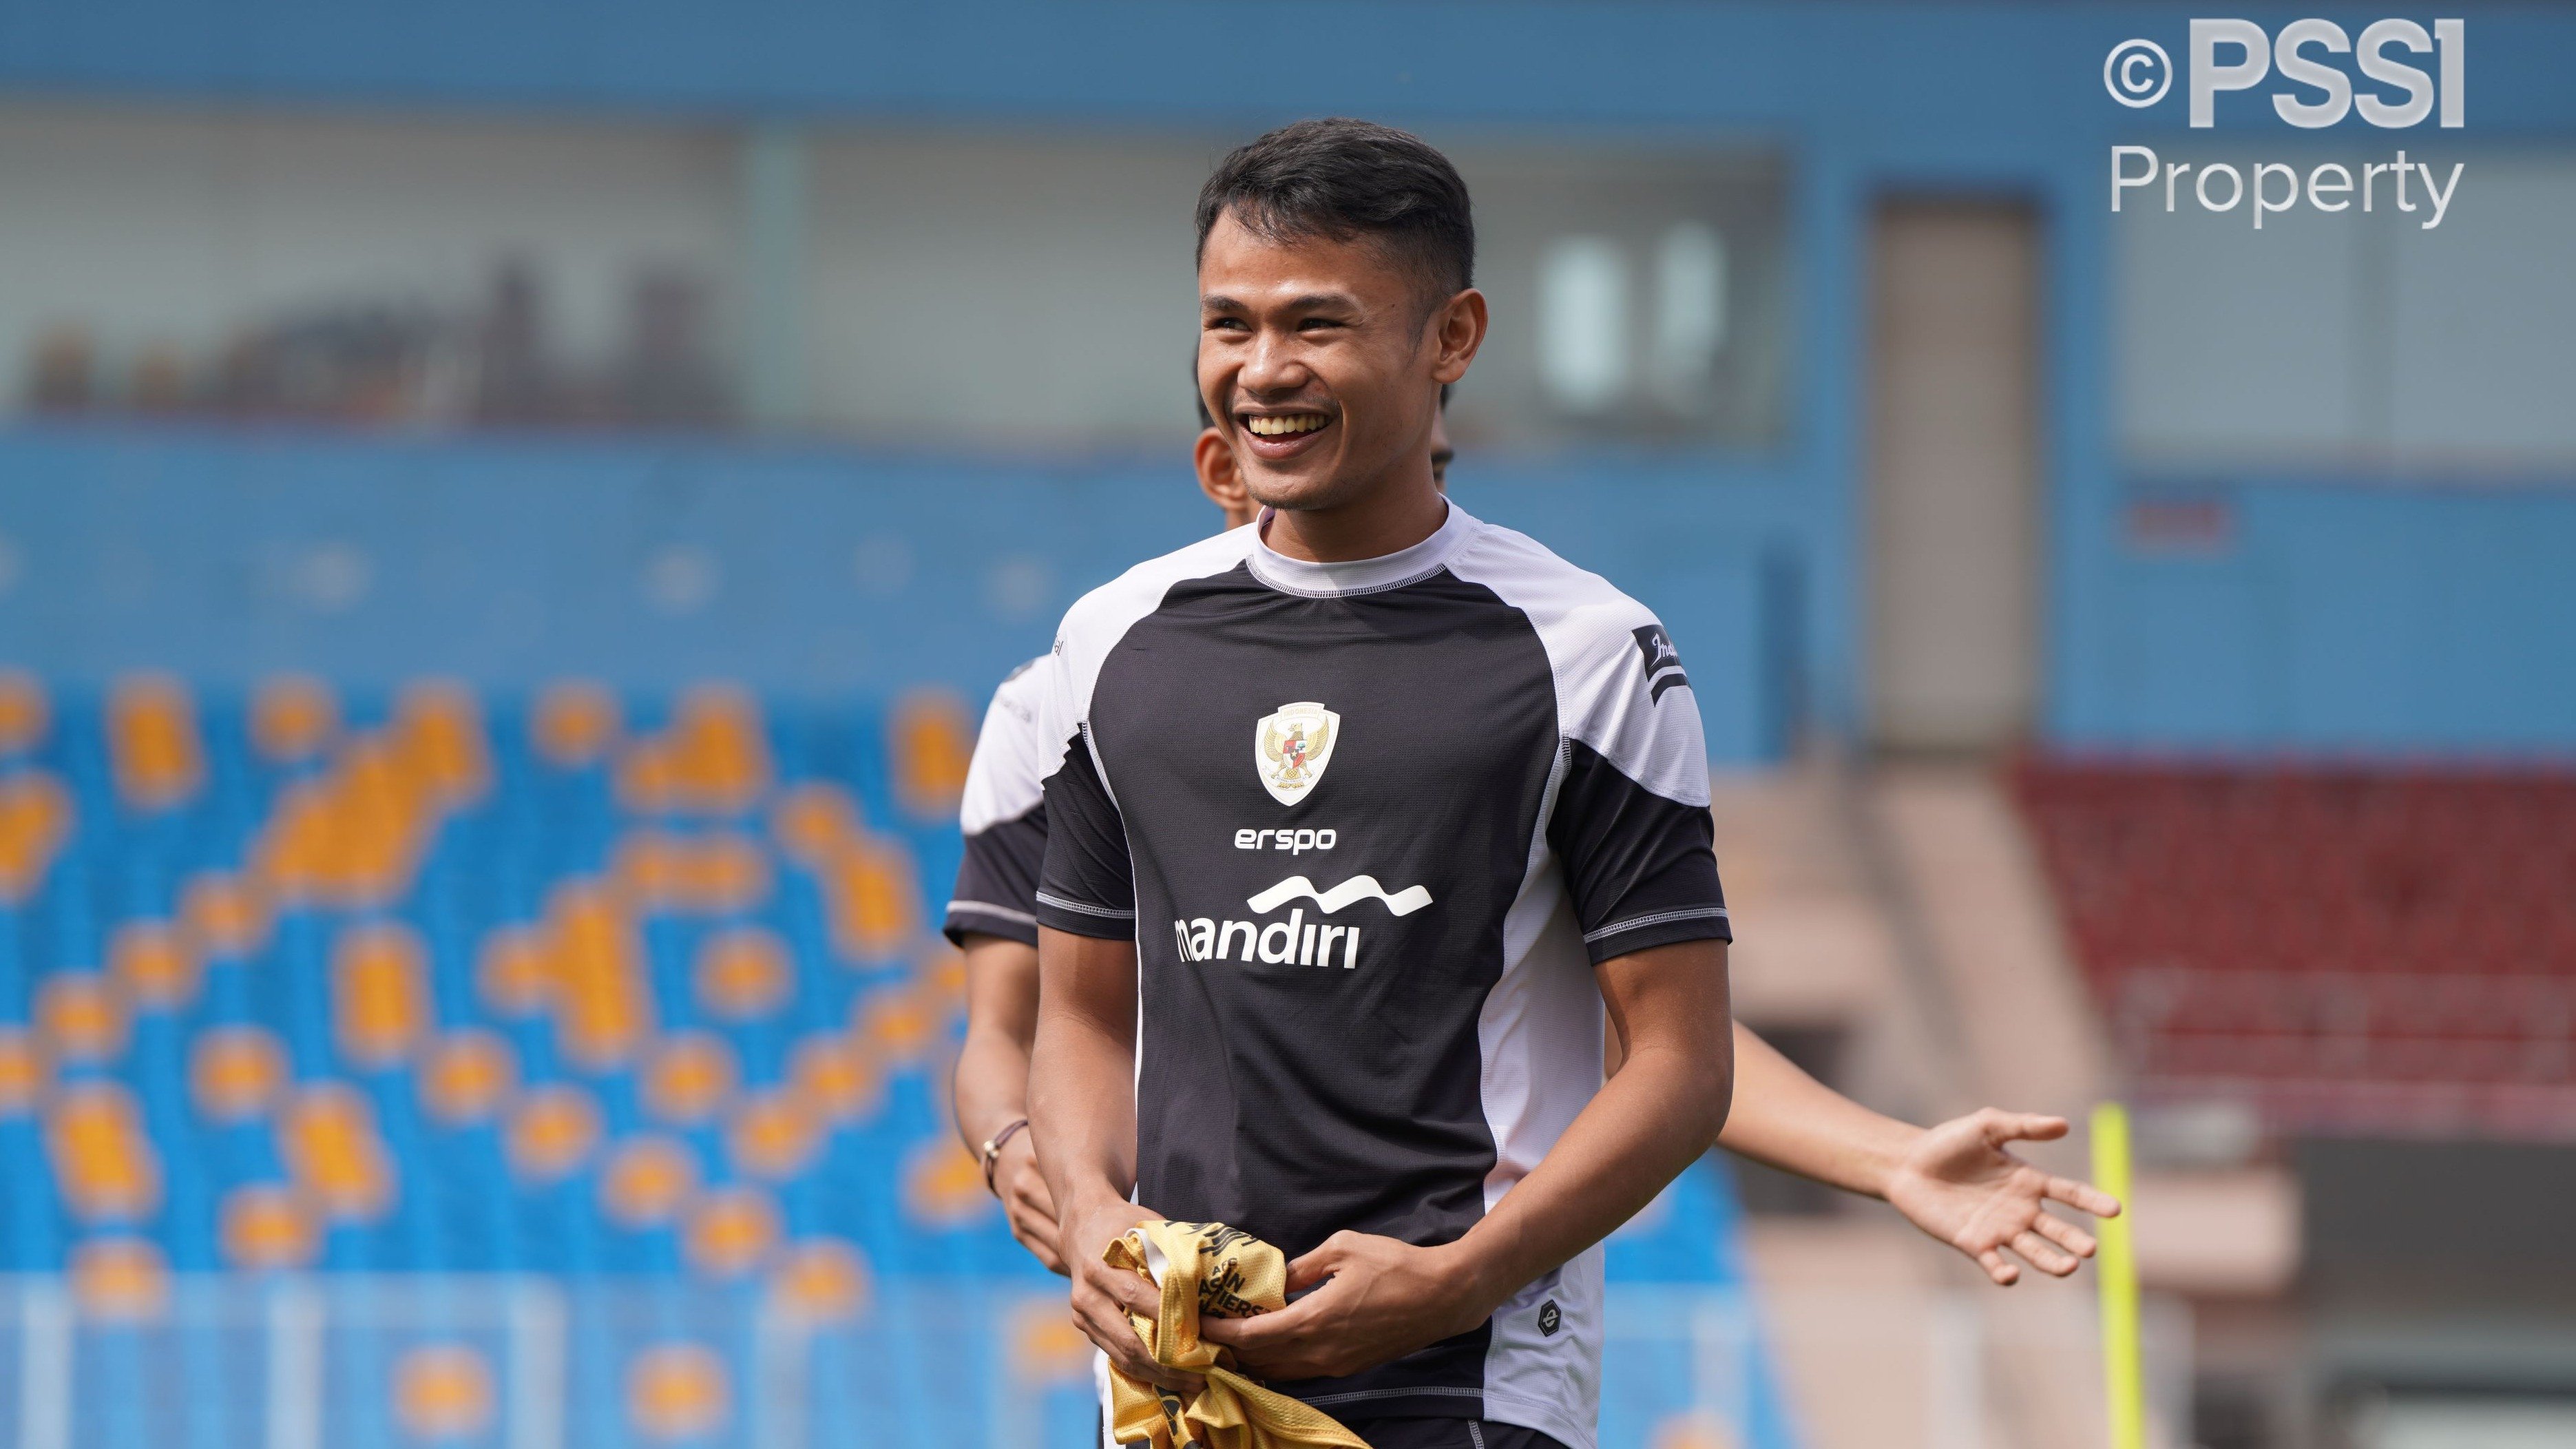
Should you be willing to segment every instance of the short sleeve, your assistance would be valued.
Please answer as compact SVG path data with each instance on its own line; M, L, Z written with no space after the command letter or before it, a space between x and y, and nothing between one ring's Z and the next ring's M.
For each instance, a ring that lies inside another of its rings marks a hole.
M942 930L951 942L962 946L968 932L996 936L1034 946L1036 942L1035 898L1044 861L1047 833L1043 801L1016 817L996 822L967 837L954 891L946 909Z
M1045 783L1046 843L1043 868L1034 900L1036 924L1076 934L1111 939L1135 938L1134 890L1123 818L1097 770L1087 743L1078 736L1069 740L1060 765Z
M1549 844L1562 865L1585 944L1594 964L1655 946L1696 939L1733 939L1716 865L1705 781L1705 746L1694 696L1662 626L1649 623L1588 652L1581 717L1565 742L1567 757L1549 825Z
M963 856L942 931L960 946L967 933L988 934L1035 945L1036 929L1033 907L1045 850L1044 778L1054 770L1068 731L1057 723L1052 656L1041 656L1019 667L998 686L982 724L961 796L960 824L965 836Z

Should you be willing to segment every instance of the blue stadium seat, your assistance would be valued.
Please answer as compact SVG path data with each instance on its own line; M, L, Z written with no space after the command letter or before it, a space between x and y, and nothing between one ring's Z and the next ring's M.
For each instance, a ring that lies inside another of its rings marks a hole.
M1088 1355L1063 1318L1060 1290L1009 1238L940 1100L964 1001L961 964L935 933L935 903L958 858L953 811L972 737L963 702L926 690L873 709L775 703L722 687L652 701L575 683L506 701L431 682L371 700L298 678L227 696L150 675L91 694L0 675L0 1171L0 1273L64 1276L82 1445L261 1443L300 1374L331 1445L757 1442L792 1405L810 1442L947 1442L1087 1438ZM1695 1173L1612 1244L1614 1278L1740 1286L1724 1183ZM36 1288L0 1327L0 1363L52 1323ZM1656 1375L1637 1359L1616 1412L1652 1429ZM559 1390L527 1384L544 1342L560 1346Z

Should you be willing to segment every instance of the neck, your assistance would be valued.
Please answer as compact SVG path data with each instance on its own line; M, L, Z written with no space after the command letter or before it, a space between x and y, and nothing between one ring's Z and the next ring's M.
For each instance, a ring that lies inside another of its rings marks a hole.
M1377 490L1364 499L1329 508L1273 511L1262 536L1269 547L1284 556L1306 562L1338 563L1375 558L1402 551L1428 538L1440 528L1447 515L1447 504L1425 475L1421 480Z

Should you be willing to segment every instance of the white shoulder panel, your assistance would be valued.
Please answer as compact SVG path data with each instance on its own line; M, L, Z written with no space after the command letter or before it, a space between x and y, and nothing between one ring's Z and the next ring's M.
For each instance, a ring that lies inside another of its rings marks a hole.
M975 835L998 823L1022 817L1041 803L1045 778L1054 772L1072 728L1068 723L1058 729L1053 691L1048 688L1051 656L1041 656L1021 665L996 690L980 729L961 797L960 823L963 834Z
M1088 722L1093 688L1104 660L1134 624L1154 611L1175 582L1221 574L1241 563L1257 544L1256 525L1248 524L1140 564L1078 599L1065 615L1055 638L1056 682L1066 735Z
M1449 563L1456 577L1485 585L1531 620L1550 659L1563 734L1594 749L1640 786L1684 805L1705 806L1711 803L1706 748L1696 700L1656 616L1598 575L1576 568L1523 534L1486 523Z

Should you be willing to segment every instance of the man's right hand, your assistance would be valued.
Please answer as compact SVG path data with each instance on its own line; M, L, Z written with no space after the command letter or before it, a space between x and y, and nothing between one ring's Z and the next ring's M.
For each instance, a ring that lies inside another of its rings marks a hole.
M1061 1241L1061 1255L1071 1266L1071 1309L1076 1326L1107 1355L1112 1365L1132 1378L1177 1391L1193 1393L1204 1385L1201 1378L1167 1369L1154 1360L1127 1315L1132 1312L1153 1320L1159 1313L1160 1297L1153 1283L1131 1271L1111 1268L1103 1256L1109 1244L1138 1223L1159 1220L1161 1216L1130 1202L1114 1201L1071 1215L1072 1220Z
M1055 1215L1052 1196L1037 1163L1032 1134L1024 1130L1013 1134L995 1159L993 1183L1013 1237L1051 1271L1063 1276L1068 1272L1060 1251L1061 1230Z

